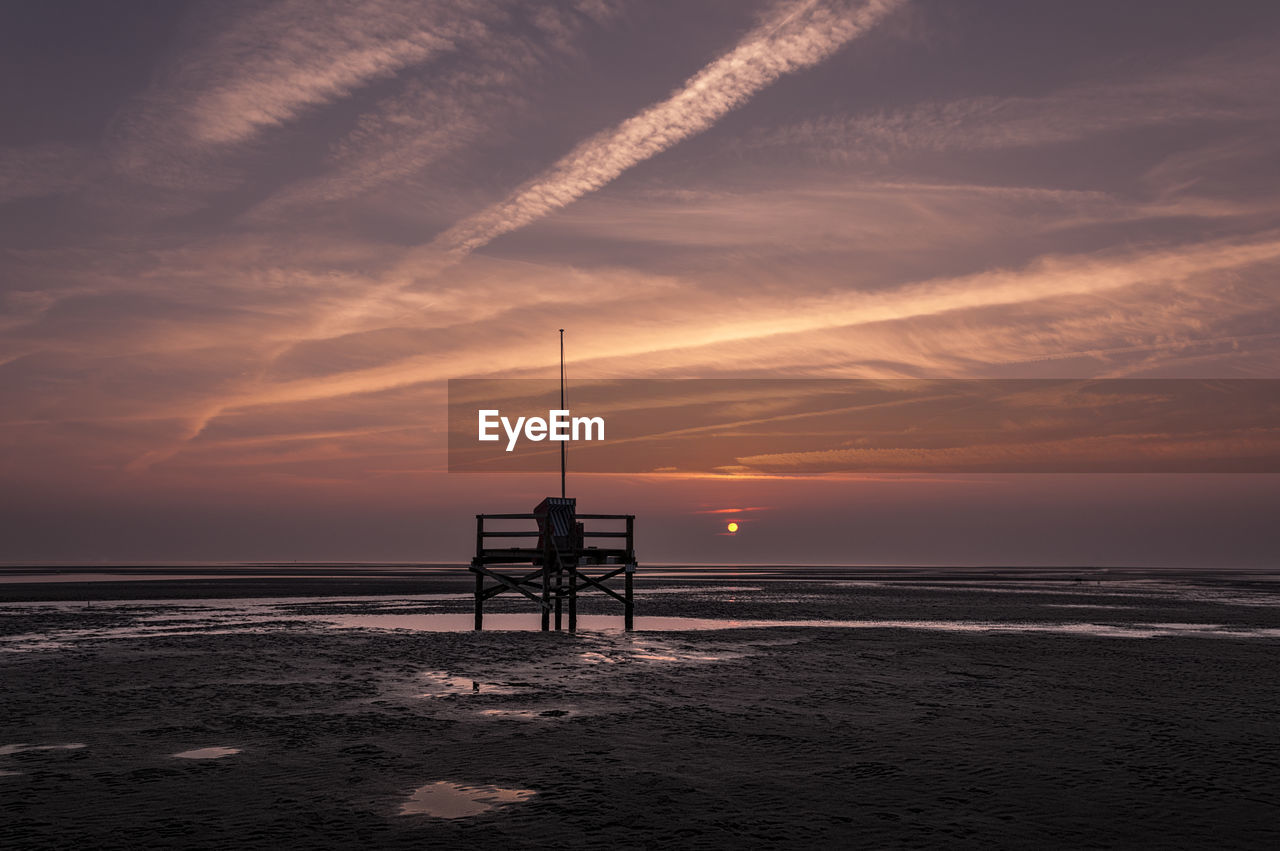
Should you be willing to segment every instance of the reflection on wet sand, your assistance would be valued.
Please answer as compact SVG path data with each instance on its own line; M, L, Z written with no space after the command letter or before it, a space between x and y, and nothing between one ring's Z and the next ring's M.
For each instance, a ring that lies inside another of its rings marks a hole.
M507 789L489 785L466 785L443 780L420 787L401 805L400 815L425 815L438 818L452 819L471 817L501 807L528 800L536 795L536 791L523 789Z
M216 746L195 749L172 754L172 758L199 760L207 760L218 759L238 754L242 751L238 748Z
M425 682L425 690L419 696L428 698L470 694L503 695L517 694L526 689L534 688L533 684L514 682L503 683L491 682L484 682L469 677L453 675L444 671L425 671L420 675Z
M28 751L63 750L74 750L83 748L87 745L83 743L51 744L45 745L36 745L30 744L19 743L0 746L0 756L5 756L17 753Z
M650 633L770 628L808 628L920 630L957 633L1035 633L1134 639L1185 636L1208 638L1265 639L1280 637L1274 622L1248 622L1237 614L1218 621L1178 622L1179 608L1194 604L1262 610L1275 607L1277 594L1145 586L1140 583L1085 595L1061 587L981 588L996 595L978 604L961 605L976 587L935 588L903 583L893 593L927 595L934 617L793 617L818 611L834 602L848 613L848 602L874 598L857 595L847 582L813 583L808 594L781 594L759 589L745 589L728 598L718 589L684 589L684 596L669 593L656 598L651 607L669 611L706 611L720 616L641 615L634 618L637 633ZM59 616L41 632L14 632L0 636L0 653L56 650L89 641L316 630L470 632L474 616L461 609L464 599L331 598L301 602L296 600L189 601L173 606L119 602L96 606L93 615L28 605L0 606L0 613L33 618L47 613ZM468 692L509 693L514 684L479 681L442 672L427 672L423 697ZM486 632L537 631L541 626L537 612L494 612L485 618ZM620 633L623 625L621 616L580 614L580 635ZM1014 613L1001 599L1008 593L1029 601ZM636 644L634 658L664 661ZM917 607L909 596L900 606L883 609L886 614ZM938 608L938 591L946 591L949 611ZM1095 612L1088 621L1070 618L1072 611ZM587 648L583 659L602 661L593 648ZM724 617L738 611L767 617ZM1051 595L1044 601L1029 600L1029 594ZM863 586L866 594L878 593L877 587ZM1061 601L1065 594L1076 595L1075 601Z

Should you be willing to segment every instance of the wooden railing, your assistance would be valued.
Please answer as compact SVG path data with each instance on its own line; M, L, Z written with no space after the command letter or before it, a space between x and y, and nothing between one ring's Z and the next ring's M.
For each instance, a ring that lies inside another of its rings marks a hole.
M537 538L542 533L536 528L528 531L522 530L492 530L484 528L487 520L537 520L539 515L528 513L518 514L477 514L476 553L477 558L484 558L487 550L492 549L485 546L486 539L497 538ZM576 521L595 520L624 520L626 525L625 531L615 530L592 530L584 524L583 539L625 539L625 545L621 548L629 555L634 554L634 523L635 515L613 514L576 514Z

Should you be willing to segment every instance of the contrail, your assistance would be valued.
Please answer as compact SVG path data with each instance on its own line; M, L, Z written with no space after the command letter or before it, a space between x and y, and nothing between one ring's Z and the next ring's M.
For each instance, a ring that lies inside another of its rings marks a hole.
M806 0L785 7L782 12L749 33L735 48L702 69L665 100L577 145L570 153L502 201L458 223L434 239L429 248L460 258L502 235L530 223L604 185L629 168L712 126L718 119L785 74L817 64L876 23L904 0Z

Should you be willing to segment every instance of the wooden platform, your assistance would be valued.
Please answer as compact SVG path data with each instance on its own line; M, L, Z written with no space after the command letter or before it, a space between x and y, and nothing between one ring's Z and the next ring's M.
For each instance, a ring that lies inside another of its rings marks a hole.
M600 591L623 605L624 629L633 629L633 576L637 567L634 546L634 515L596 514L577 514L574 498L552 497L544 500L532 514L476 514L476 553L469 568L475 575L475 630L483 629L483 602L505 592L519 593L541 608L541 630L562 629L563 610L567 601L569 632L577 629L577 599L579 592ZM532 521L534 529L520 530L486 528L486 521L516 521ZM491 539L529 539L533 546L486 546ZM587 521L625 523L625 529L587 529ZM618 576L624 577L621 592L607 584ZM594 540L605 541L605 545L587 545ZM513 571L507 568L525 565L527 569Z

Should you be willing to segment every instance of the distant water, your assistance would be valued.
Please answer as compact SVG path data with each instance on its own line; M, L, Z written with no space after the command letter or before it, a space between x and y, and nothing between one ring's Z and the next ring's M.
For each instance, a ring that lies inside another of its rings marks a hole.
M1072 580L1001 581L988 579L963 581L838 579L797 581L753 581L739 575L736 583L683 582L648 578L637 584L637 632L660 632L776 628L891 629L951 633L1036 634L1123 639L1181 638L1273 640L1280 637L1280 595L1273 586L1249 587L1141 579L1088 584ZM288 630L358 630L466 633L474 627L470 592L398 595L101 601L93 604L62 602L0 603L0 652L55 650L93 642ZM524 599L509 596L489 603L483 621L487 631L531 631L540 629L540 615ZM578 625L581 632L619 632L623 628L620 607L598 594L584 594ZM467 685L443 682L434 687L448 691Z
M706 565L644 564L638 576L649 579L699 580L749 577L755 581L817 579L821 580L856 579L967 581L997 580L1004 581L1088 581L1198 579L1280 582L1280 568L1103 567L1095 566L1005 566L801 565ZM464 578L468 575L464 564L365 563L291 563L120 565L0 565L0 584L33 583L268 579L397 578Z

